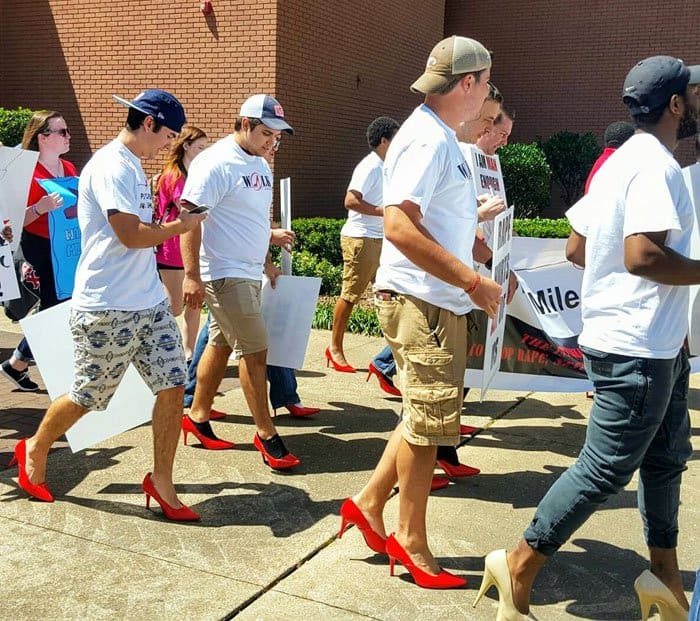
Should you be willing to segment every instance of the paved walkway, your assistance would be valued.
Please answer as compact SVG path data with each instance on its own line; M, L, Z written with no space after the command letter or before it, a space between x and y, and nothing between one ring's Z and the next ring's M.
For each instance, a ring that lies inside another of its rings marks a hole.
M15 441L33 430L48 403L48 396L12 392L7 382L0 383L0 618L23 619L236 619L280 621L301 619L494 620L496 613L495 589L475 610L470 606L481 580L484 554L497 547L513 547L546 489L575 458L583 439L590 403L583 395L493 392L483 404L471 393L465 405L463 422L484 428L459 449L462 461L482 468L481 475L457 481L430 497L429 522L431 545L444 567L468 578L466 590L433 592L416 587L402 568L390 578L386 558L370 552L355 527L337 540L339 504L365 483L396 420L400 402L383 394L374 379L365 384L365 373L341 374L326 370L322 354L330 333L312 332L306 368L297 375L303 400L324 410L308 421L279 416L276 424L292 450L304 459L301 467L292 474L274 473L264 466L252 445L253 427L234 379L215 405L231 414L214 428L221 436L238 442L234 451L206 451L194 446L179 448L175 469L179 495L204 517L200 525L172 524L161 519L160 510L146 511L139 483L151 466L151 430L144 425L76 455L58 445L50 457L48 481L58 500L50 505L29 500L16 486L16 468L4 468ZM629 620L641 618L631 583L646 565L640 521L636 509L636 480L591 518L543 571L533 596L533 611L540 620L588 619ZM700 559L700 438L700 376L694 376L691 397L695 451L683 484L681 563L688 591ZM381 346L379 339L348 335L348 359L362 368ZM0 355L5 357L17 341L16 327L0 321ZM386 524L396 524L397 498L387 503Z

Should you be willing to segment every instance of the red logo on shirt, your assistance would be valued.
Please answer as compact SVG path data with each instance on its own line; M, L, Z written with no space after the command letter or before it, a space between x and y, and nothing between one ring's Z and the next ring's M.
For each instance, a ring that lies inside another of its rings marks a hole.
M251 175L242 175L242 179L245 186L252 189L258 191L264 188L272 188L272 183L270 178L265 175L261 175L254 171Z

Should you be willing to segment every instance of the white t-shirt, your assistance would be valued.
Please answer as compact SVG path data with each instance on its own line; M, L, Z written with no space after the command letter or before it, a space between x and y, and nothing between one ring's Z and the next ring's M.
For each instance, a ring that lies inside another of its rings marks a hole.
M264 158L246 153L230 134L202 152L191 163L181 199L196 205L207 205L209 210L202 226L202 241L200 251L200 267L202 280L206 282L228 277L262 280L264 262L269 246L271 233L270 220L270 208L272 199L273 179L269 165Z
M167 297L158 275L153 248L128 248L120 242L108 220L108 213L115 211L138 216L141 222L151 223L153 210L149 184L142 168L140 159L119 140L115 139L97 151L86 165L80 176L77 207L82 249L77 269L71 308L86 311L109 310L133 311L149 309L161 303Z
M688 189L694 212L694 220L693 233L691 237L689 256L694 259L700 259L700 162L682 169L684 180ZM691 353L696 353L700 351L700 285L694 285L689 288L689 323L689 343Z
M401 127L392 141L384 162L383 205L397 205L407 200L419 206L422 214L421 223L441 245L466 265L472 266L472 250L478 218L471 172L458 145L454 131L441 121L424 103L416 109ZM374 289L386 289L408 294L460 315L469 312L474 306L464 290L449 284L426 272L411 262L390 241L384 240Z
M382 172L383 160L373 151L362 159L355 168L347 190L353 190L362 194L362 200L376 206L383 206L382 197ZM383 238L383 217L363 214L354 210L348 210L348 218L341 230L340 234L349 237Z
M582 309L583 329L578 341L582 345L599 350L633 357L671 359L678 354L688 330L688 287L663 285L631 274L624 267L624 239L635 233L668 231L666 246L687 257L693 222L693 211L680 167L669 151L653 135L642 133L633 136L609 158L593 178L588 194L565 213L574 230L587 238L585 256L586 265L582 285Z

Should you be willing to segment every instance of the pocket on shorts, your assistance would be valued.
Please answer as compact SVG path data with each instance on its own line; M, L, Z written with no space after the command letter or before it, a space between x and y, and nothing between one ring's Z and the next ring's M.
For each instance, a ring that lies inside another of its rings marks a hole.
M459 391L457 387L445 385L436 385L432 386L410 386L405 390L410 409L410 428L414 434L430 437L459 436L459 419L461 402L459 398Z
M411 386L429 386L435 384L454 384L455 382L453 366L454 356L451 352L443 350L433 349L418 349L414 350L406 351L406 358L408 362L408 384Z
M260 288L256 283L248 282L240 282L235 285L236 297L236 301L239 313L244 316L255 315L261 314Z

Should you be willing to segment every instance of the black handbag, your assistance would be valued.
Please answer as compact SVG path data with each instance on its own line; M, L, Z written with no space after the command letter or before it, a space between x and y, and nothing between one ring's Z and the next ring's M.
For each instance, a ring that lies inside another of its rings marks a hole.
M16 322L27 316L40 301L40 285L39 278L34 269L25 259L20 246L13 254L13 260L21 297L1 303L4 308L5 315L11 320Z

